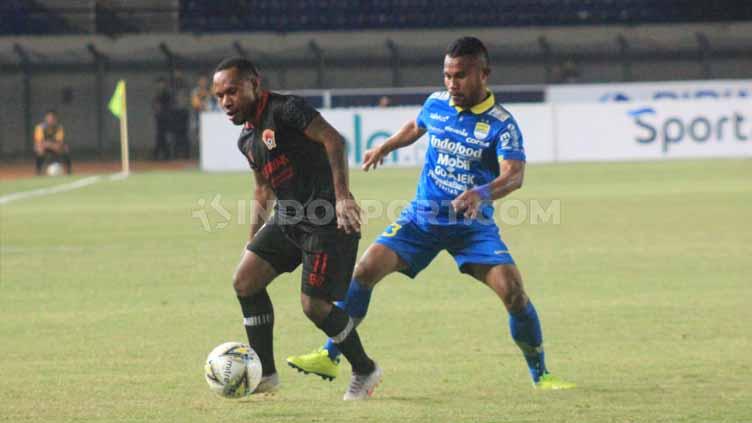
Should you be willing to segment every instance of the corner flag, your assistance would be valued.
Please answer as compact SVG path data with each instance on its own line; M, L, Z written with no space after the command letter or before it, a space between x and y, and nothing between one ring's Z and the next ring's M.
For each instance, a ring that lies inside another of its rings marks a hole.
M108 107L112 114L119 118L120 122L121 154L122 170L122 174L128 176L130 168L129 161L128 131L126 85L124 80L119 80L112 97L109 102Z
M112 97L109 102L108 107L112 114L121 119L123 112L124 106L125 84L125 80L120 80L117 85Z

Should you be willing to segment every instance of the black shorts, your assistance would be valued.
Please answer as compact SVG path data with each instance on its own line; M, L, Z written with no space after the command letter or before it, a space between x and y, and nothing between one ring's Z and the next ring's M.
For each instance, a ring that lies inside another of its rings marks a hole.
M351 279L357 256L358 245L360 237L359 233L348 234L338 229L309 231L299 225L282 225L269 221L257 233L246 248L271 264L278 273L293 272L302 261L303 267L301 291L309 296L332 301L344 300Z

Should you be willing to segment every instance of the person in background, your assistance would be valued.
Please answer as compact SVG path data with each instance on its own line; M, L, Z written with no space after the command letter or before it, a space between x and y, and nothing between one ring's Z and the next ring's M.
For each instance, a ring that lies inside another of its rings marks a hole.
M201 112L218 110L217 102L209 86L209 78L205 75L201 75L197 82L197 86L192 89L191 96L191 107L192 111L191 116L190 131L192 142L198 145L200 130L200 116Z
M169 159L170 151L167 140L167 136L170 129L170 119L173 107L174 99L166 79L162 77L156 79L156 93L152 101L152 105L156 123L156 131L155 148L153 154L154 160L165 160Z
M176 158L182 158L186 159L190 157L190 132L189 132L191 109L191 89L185 77L181 71L175 71L174 78L174 98L173 109L171 115L171 126L170 130L174 146L174 151Z
M72 173L72 166L68 146L64 141L64 129L60 122L57 114L55 110L50 110L45 113L44 120L36 126L34 133L34 150L36 158L36 174L41 174L45 163L54 160L61 160L65 167L67 175Z
M564 61L561 65L560 75L561 83L575 83L579 82L580 78L580 70L578 65L573 59L569 58Z

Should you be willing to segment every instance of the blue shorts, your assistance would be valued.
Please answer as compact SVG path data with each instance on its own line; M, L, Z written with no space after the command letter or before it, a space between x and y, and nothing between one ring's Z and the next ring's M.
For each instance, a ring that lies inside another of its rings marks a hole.
M476 224L472 225L459 224L451 225L417 225L408 214L403 214L396 222L388 226L375 242L385 246L394 251L408 266L402 273L413 278L429 264L441 250L447 250L454 258L461 272L467 273L466 265L473 264L494 265L515 263L500 235L499 229L495 224L489 225Z

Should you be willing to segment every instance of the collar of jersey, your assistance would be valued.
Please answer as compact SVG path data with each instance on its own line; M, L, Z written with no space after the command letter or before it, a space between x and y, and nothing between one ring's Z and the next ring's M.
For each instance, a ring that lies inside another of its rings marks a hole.
M495 105L495 98L493 93L489 90L486 91L488 95L485 100L475 105L468 109L464 109L454 104L452 99L449 100L449 105L453 107L458 113L468 110L474 114L482 114L491 108Z
M267 104L269 95L269 91L265 90L261 94L261 99L260 97L259 102L253 122L246 122L245 127L250 130L260 123L260 117L264 110Z

